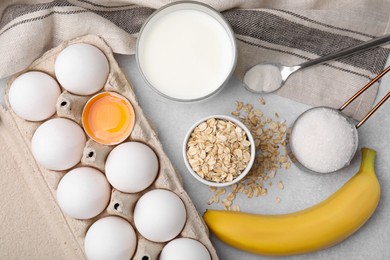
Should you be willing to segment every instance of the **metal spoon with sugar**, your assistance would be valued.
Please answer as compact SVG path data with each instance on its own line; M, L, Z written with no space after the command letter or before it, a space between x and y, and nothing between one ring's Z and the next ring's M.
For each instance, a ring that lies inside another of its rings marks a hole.
M379 37L342 50L316 59L310 60L301 64L293 66L286 66L281 64L263 63L257 64L247 71L244 77L244 82L249 91L257 93L271 93L282 87L290 75L299 70L315 65L339 58L345 57L354 54L382 45L390 41L390 35L385 35L380 37Z
M370 87L384 75L390 71L390 65L355 94L338 109L327 107L318 107L312 108L304 112L297 118L292 126L291 136L288 149L294 157L297 166L311 172L322 173L330 173L341 169L349 165L355 154L358 146L358 129L390 96L390 92L385 95L368 113L361 121L356 124L341 111Z

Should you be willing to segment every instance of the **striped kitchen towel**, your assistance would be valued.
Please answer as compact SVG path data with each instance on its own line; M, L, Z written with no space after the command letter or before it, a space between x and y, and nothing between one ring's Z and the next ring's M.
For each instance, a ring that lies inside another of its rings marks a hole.
M248 69L259 62L268 62L294 65L382 35L390 33L389 24L390 1L352 0L299 0L295 1L239 0L234 1L204 0L203 2L212 6L222 13L232 26L237 38L239 53L236 75L240 80ZM87 34L96 34L104 38L116 54L134 54L137 34L146 18L157 8L171 1L167 0L153 0L149 1L135 0L56 0L52 1L38 0L2 0L0 4L0 78L9 76L23 69L47 50L66 40ZM365 52L300 71L291 76L284 86L276 94L313 106L325 105L337 108L348 98L384 68L390 50L385 47L379 47ZM370 109L377 93L377 85L365 93L346 110L347 114L358 120Z

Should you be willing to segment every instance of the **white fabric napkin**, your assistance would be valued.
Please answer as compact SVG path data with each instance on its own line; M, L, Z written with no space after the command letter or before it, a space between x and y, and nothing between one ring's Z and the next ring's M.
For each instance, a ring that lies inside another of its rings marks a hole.
M259 62L268 62L295 65L364 41L389 33L389 21L390 5L387 1L351 0L339 1L333 0L317 1L313 0L285 1L231 1L203 0L223 14L232 26L237 38L239 53L236 75L240 80L248 69ZM60 0L50 1L30 0L15 1L0 2L0 78L9 76L25 68L45 51L63 41L87 34L96 34L104 38L114 52L122 54L134 54L137 34L146 18L157 8L171 1L163 0L142 1L138 0ZM314 106L325 105L337 108L372 78L382 70L389 54L389 48L379 47L363 53L302 70L291 76L283 87L276 94ZM378 86L374 86L355 101L345 112L356 119L361 119L371 107L377 92Z

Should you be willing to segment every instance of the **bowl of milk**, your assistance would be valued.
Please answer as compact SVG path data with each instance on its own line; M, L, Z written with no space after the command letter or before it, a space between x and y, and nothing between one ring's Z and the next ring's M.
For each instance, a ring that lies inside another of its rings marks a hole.
M136 60L143 78L152 89L161 95L171 100L189 102L203 100L216 94L226 85L233 73L237 62L237 50L235 36L229 24L221 14L209 6L202 3L184 1L186 2L177 2L163 6L151 15L142 27L137 41Z

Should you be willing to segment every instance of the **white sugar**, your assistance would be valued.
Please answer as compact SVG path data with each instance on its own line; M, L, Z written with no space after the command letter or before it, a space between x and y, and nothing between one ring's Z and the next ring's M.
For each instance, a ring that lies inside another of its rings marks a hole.
M282 81L281 74L278 67L270 64L258 64L247 71L244 77L244 82L249 88L255 92L264 92L268 93L277 90L281 85Z
M319 107L305 112L296 122L293 128L291 136L291 148L297 160L305 167L313 171L323 173L332 172L341 169L350 162L356 151L357 145L357 132L355 127L336 111L332 109L323 107Z

